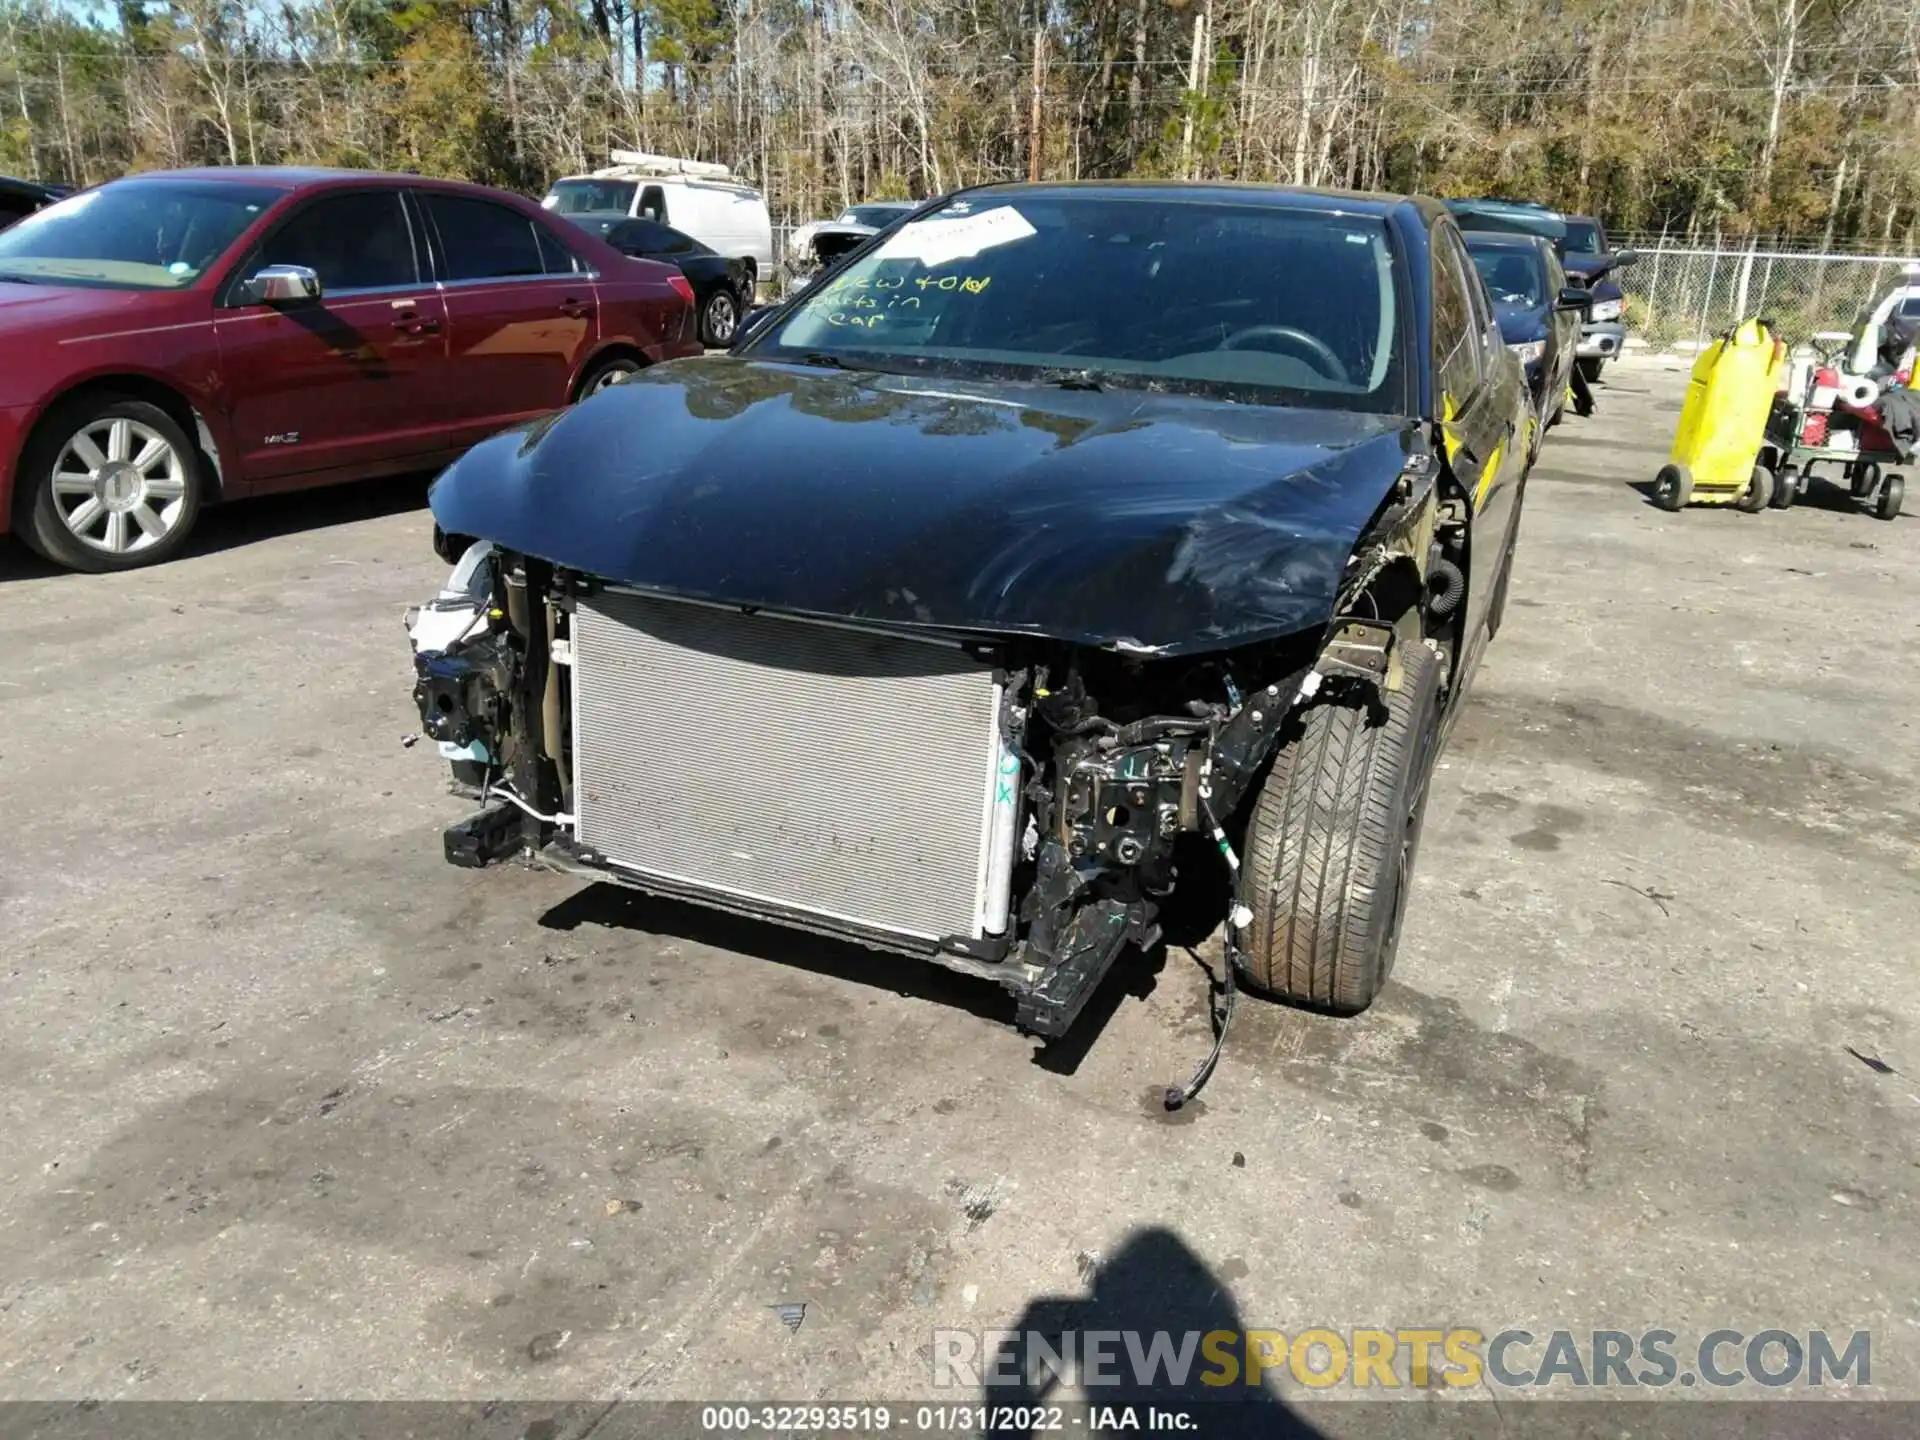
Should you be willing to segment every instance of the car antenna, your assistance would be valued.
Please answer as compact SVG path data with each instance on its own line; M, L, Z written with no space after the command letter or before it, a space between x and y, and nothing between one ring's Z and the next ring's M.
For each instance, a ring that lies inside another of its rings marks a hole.
M1214 1073L1222 1052L1234 1010L1236 993L1235 972L1241 954L1237 938L1240 932L1253 918L1252 911L1237 899L1240 861L1207 799L1207 786L1203 783L1199 802L1211 829L1211 836L1227 864L1232 879L1235 898L1228 914L1224 947L1224 973L1219 1004L1209 1006L1215 1029L1213 1045L1185 1086L1167 1086L1163 1098L1167 1112L1177 1111L1196 1098Z

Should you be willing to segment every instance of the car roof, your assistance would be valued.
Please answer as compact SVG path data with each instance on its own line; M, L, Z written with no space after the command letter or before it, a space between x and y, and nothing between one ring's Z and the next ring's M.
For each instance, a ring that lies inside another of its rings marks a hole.
M952 193L949 200L977 194L1048 196L1060 197L1098 193L1137 198L1263 205L1294 210L1385 216L1410 209L1430 219L1444 211L1439 201L1420 196L1287 186L1258 182L1121 180L990 184Z
M1493 205L1540 211L1548 211L1556 214L1561 213L1539 201L1500 196L1483 195L1450 197L1447 202L1450 206L1455 204L1474 205Z
M411 174L313 166L218 166L136 172L120 178L127 180L184 180L199 183L245 184L289 191L352 185L404 185L462 193L497 196L506 193L472 183Z

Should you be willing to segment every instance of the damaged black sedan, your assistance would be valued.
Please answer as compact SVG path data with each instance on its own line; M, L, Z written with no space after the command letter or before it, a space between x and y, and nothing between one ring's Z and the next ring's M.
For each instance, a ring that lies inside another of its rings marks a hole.
M1525 477L1527 394L1451 218L1436 201L1253 188L1115 184L976 188L870 243L816 288L750 326L730 354L658 365L530 429L480 444L437 481L430 504L454 577L413 621L417 698L427 731L478 786L482 809L446 833L448 859L470 865L512 857L941 962L1011 990L1021 1027L1045 1037L1065 1033L1126 944L1151 945L1174 887L1213 879L1240 978L1274 997L1341 1014L1368 1006L1392 964L1433 756L1502 611Z

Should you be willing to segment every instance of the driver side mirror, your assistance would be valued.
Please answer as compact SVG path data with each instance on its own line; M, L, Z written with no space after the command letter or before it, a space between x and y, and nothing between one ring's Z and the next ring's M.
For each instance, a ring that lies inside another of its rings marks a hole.
M1618 251L1612 258L1612 268L1617 269L1627 268L1638 263L1641 257L1640 252L1632 248L1628 248Z
M1560 311L1587 311L1595 301L1591 291L1582 287L1569 286L1560 290L1554 308Z
M307 266L277 264L263 267L243 283L242 294L251 303L272 305L295 304L321 299L323 288L317 273Z

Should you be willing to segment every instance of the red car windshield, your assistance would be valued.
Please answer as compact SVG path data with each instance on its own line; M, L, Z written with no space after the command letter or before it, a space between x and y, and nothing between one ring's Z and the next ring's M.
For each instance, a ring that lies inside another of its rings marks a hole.
M0 280L127 290L182 289L193 284L282 193L277 189L234 183L135 179L85 191L38 212L0 233Z

